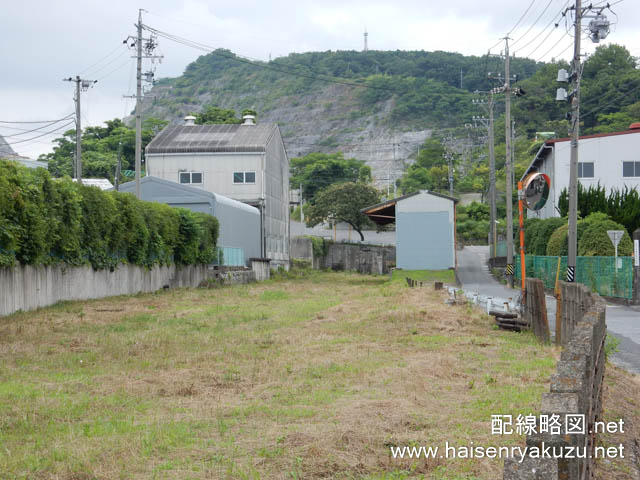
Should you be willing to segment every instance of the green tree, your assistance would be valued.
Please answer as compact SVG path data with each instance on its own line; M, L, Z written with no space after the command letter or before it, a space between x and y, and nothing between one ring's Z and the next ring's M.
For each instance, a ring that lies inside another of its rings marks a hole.
M348 223L359 233L362 241L364 241L363 228L371 223L367 216L361 213L362 209L375 204L379 202L380 196L378 191L370 185L358 182L347 182L332 185L317 193L315 201L305 212L308 216L307 225L312 227L328 220Z
M135 162L135 129L128 127L119 119L107 120L103 126L91 126L83 130L82 139L83 177L88 178L103 178L114 179L118 155L121 154L122 170L133 169ZM39 160L48 162L48 170L54 177L73 176L73 161L76 149L75 130L68 130L60 137L55 139L53 152L39 156ZM169 122L152 117L148 117L144 122L142 133L142 146L143 150L152 139Z
M291 159L290 164L290 183L294 189L302 185L304 200L313 203L315 195L321 190L335 183L354 182L361 181L365 183L371 178L370 168L366 166L364 161L358 160L353 158L345 159L342 152L332 154L320 153L311 153L305 156Z
M239 124L241 121L234 110L230 109L225 109L215 106L210 106L200 113L195 114L196 119L195 124Z

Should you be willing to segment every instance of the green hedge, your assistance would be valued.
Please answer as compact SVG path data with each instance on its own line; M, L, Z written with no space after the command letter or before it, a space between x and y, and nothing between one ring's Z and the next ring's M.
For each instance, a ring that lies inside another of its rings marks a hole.
M629 235L626 231L623 225L612 220L601 220L591 223L586 229L579 240L578 247L578 255L583 256L613 256L615 253L615 249L607 233L608 230L622 230L624 233L618 245L618 256L629 256L633 255L633 244Z
M78 265L88 264L97 269L111 268L122 262L148 267L155 265L211 263L215 260L219 226L217 219L209 215L156 203L140 201L130 194L102 191L97 188L75 184L69 178L55 179L44 169L29 169L12 162L0 161L0 266L11 266L16 262L33 265L45 265L59 263Z
M553 232L567 222L566 218L553 217L535 222L536 221L530 221L529 230L526 230L527 226L525 223L525 252L529 254L538 255L545 255L547 250L547 245Z

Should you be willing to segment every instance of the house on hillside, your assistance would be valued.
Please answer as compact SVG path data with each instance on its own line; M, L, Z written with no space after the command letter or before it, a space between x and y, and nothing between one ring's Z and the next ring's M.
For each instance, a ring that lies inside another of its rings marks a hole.
M455 269L457 265L456 244L456 207L457 199L438 193L423 190L389 200L362 210L372 221L381 226L396 222L396 267L407 270L438 270Z
M224 265L245 266L250 258L260 257L260 213L258 209L244 203L213 193L200 189L151 176L141 178L141 200L163 203L175 207L185 208L195 212L207 213L217 218L220 226L218 242L218 246L222 248ZM119 187L120 192L135 193L135 182L126 182Z
M633 123L627 131L581 136L578 145L578 179L583 187L600 184L608 190L640 187L640 123ZM544 218L559 216L558 203L561 193L569 184L569 175L571 142L571 138L549 139L544 142L524 174L539 172L547 174L551 182L549 198L545 206L537 212L528 211L528 216L538 216Z
M149 175L231 198L258 208L261 215L261 243L260 256L271 260L271 266L289 267L289 162L280 131L276 124L266 123L256 124L252 115L246 115L243 124L205 125L194 125L195 117L187 116L183 125L167 125L147 146L145 152L147 171Z

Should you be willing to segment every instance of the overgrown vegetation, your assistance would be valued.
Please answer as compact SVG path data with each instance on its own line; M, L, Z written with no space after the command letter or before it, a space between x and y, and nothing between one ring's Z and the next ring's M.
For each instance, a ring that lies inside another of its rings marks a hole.
M130 194L103 191L98 188L76 184L67 177L55 179L44 169L30 169L11 162L0 162L0 266L12 266L16 261L22 264L41 265L64 263L71 265L89 264L95 269L112 268L123 262L149 267L154 265L212 263L215 258L219 226L216 218L202 213L194 213L184 209L175 209L163 204L140 201Z

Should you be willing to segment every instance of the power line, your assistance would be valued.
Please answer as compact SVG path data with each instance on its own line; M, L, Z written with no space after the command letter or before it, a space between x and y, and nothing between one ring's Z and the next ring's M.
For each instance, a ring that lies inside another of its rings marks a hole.
M117 67L110 71L110 72L99 78L98 77L98 81L102 80L106 78L117 71L123 68L123 67L132 63L132 59L128 59L123 63L121 64Z
M73 113L71 113L66 116L59 119L53 120L31 121L4 121L0 120L0 123L15 124L38 124L47 123L51 124L60 122L64 120L65 120L73 115Z
M517 27L525 17L533 5L536 1L537 0L532 0L531 2L523 14L520 18L516 23L512 29L508 32L506 36L508 37Z
M4 139L5 138L15 137L35 132L40 131L53 125L60 122L53 122L49 124L33 129L29 130L18 128L12 127L0 126L0 130L3 128L13 130L20 131L21 133L14 134L10 135L3 135ZM73 116L71 115L63 120L67 120Z
M533 28L547 11L551 4L554 0L549 0L548 4L546 6L541 13L525 33L517 39L512 43L512 47L525 37Z
M530 45L537 40L548 30L550 26L554 24L558 18L558 16L562 17L564 10L569 3L570 0L567 0L561 9L560 12L555 15L543 29L538 36L533 37L532 39L523 46L520 47L520 50L526 49ZM550 32L544 39L540 44L540 45L545 42L554 30L553 27ZM526 56L529 57L540 47L538 47Z
M62 132L65 128L75 123L72 119L72 121L56 129L28 139L19 140L14 142L7 142L8 145L13 145L25 142L27 142L40 138L53 133L58 133Z
M122 57L127 56L129 52L126 50L119 55L115 57L110 61L94 71L90 72L92 76L96 76L97 74L105 69L109 66L111 65L122 58Z
M611 101L604 105L599 106L591 110L586 113L581 113L581 117L583 118L594 113L596 113L610 106L615 103L619 100L640 89L640 85L637 86L619 96L615 98Z
M78 73L82 74L86 72L95 66L99 64L104 60L109 57L118 50L122 48L122 44L119 44L116 48L111 51L100 59L83 70Z

